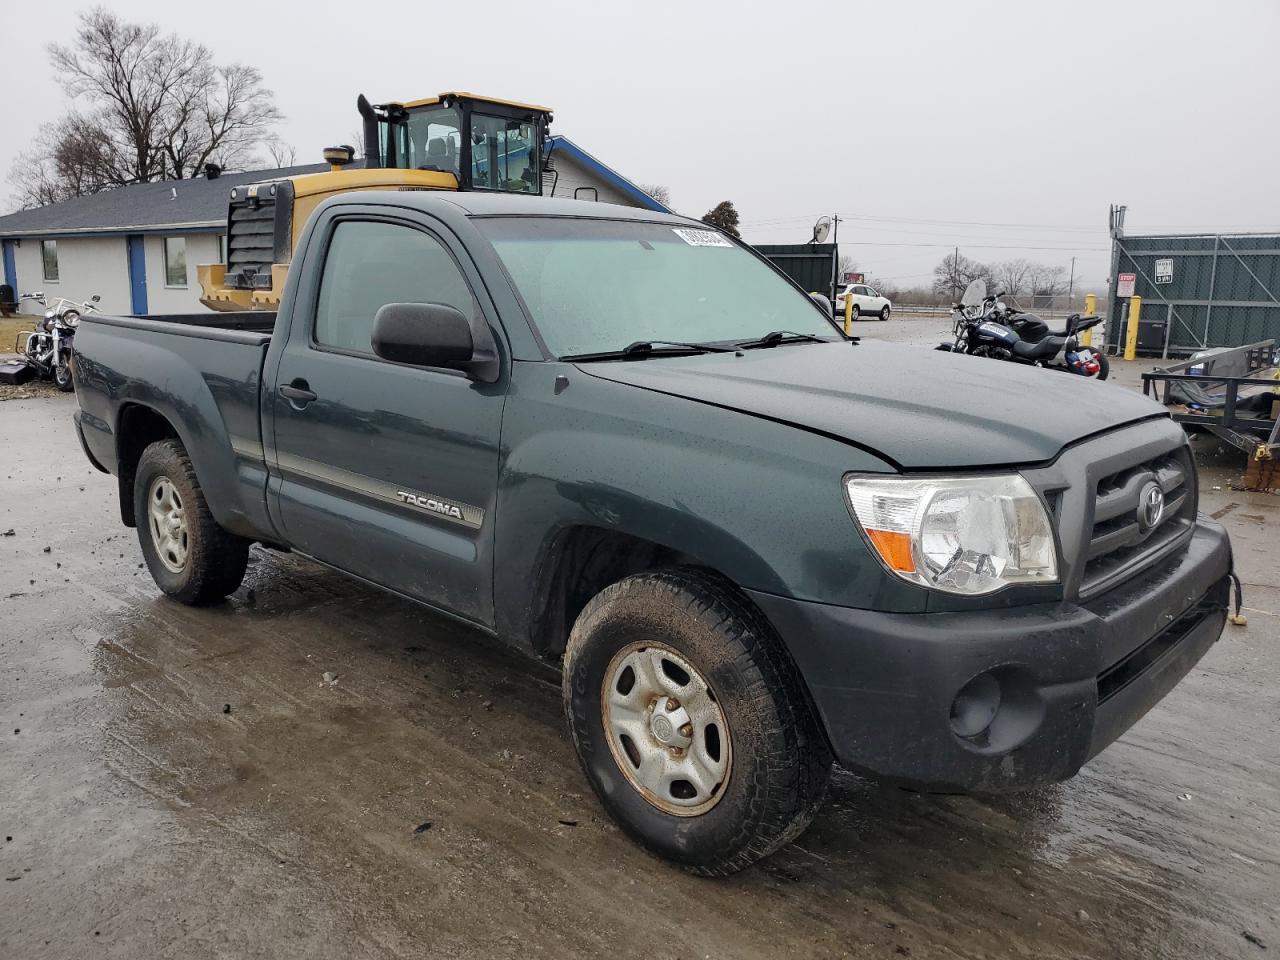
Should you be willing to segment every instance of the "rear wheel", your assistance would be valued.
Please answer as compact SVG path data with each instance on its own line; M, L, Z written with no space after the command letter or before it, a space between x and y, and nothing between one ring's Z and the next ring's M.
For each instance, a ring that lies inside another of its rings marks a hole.
M888 321L890 317L891 312L890 307L886 305L880 310L879 317L881 321Z
M143 452L137 467L134 488L134 507L139 540L150 574L164 593L185 604L196 605L218 601L237 589L243 578L247 564L249 542L222 529L212 517L190 460L180 442L173 439L150 444Z
M859 306L856 304L852 307L850 316L852 320L859 320L861 311Z
M1107 356L1102 353L1096 353L1095 358L1099 366L1099 370L1095 378L1100 381L1105 381L1109 375L1109 361Z
M797 672L770 625L729 583L711 574L685 567L634 575L607 588L590 601L575 624L565 654L563 691L571 734L585 773L610 816L641 846L698 874L727 875L765 857L800 834L812 819L825 794L832 759Z

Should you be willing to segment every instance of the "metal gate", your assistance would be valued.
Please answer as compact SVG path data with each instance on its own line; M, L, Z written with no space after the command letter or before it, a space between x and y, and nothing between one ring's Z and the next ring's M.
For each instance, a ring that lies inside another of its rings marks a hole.
M1117 350L1123 342L1129 302L1117 295L1119 275L1134 274L1134 294L1142 298L1138 351L1145 354L1186 355L1211 347L1233 347L1272 338L1280 340L1280 235L1251 233L1231 234L1183 234L1156 236L1125 236L1123 230L1124 207L1113 208L1111 227L1113 245L1108 316L1118 321L1107 325L1107 348Z
M834 301L838 252L835 244L819 244L807 243L783 245L754 245L754 249L771 262L806 291L826 294Z

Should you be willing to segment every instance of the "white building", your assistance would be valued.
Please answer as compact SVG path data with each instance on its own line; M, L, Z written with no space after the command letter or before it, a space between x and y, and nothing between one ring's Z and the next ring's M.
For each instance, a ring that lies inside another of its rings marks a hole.
M82 302L97 293L105 312L136 315L202 311L196 265L225 261L225 237L228 195L233 186L329 169L325 163L193 179L132 185L0 217L0 244L3 256L3 281L15 300L23 293L43 291L50 300L58 296ZM544 191L549 195L622 204L667 212L667 208L562 135L548 139L554 171L544 177ZM19 312L33 313L42 310L29 302L18 305Z

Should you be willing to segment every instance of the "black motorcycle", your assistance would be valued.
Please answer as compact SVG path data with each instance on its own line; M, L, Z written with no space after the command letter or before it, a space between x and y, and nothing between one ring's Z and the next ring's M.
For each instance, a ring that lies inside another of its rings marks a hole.
M1107 356L1079 344L1079 333L1102 322L1102 317L1073 314L1067 318L1063 331L1054 331L1038 316L1013 308L1001 299L1004 294L987 295L984 280L975 280L966 291L960 304L953 304L953 324L954 342L939 345L938 350L986 357L1065 371L1076 375L1103 380L1110 374Z
M59 391L70 392L74 387L71 368L74 352L74 337L82 315L97 310L100 296L94 295L88 302L78 302L59 297L51 307L42 291L23 295L21 299L35 302L46 308L34 331L19 333L15 343L15 349L40 378L53 380Z

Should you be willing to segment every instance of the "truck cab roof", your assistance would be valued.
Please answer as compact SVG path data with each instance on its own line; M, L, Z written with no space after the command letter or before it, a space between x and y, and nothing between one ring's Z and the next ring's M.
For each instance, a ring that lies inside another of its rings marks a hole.
M330 203L383 204L420 209L426 212L439 211L444 204L459 209L469 216L544 216L665 222L683 226L696 225L704 229L716 229L692 218L605 202L485 192L453 193L418 191L367 191L334 198Z

